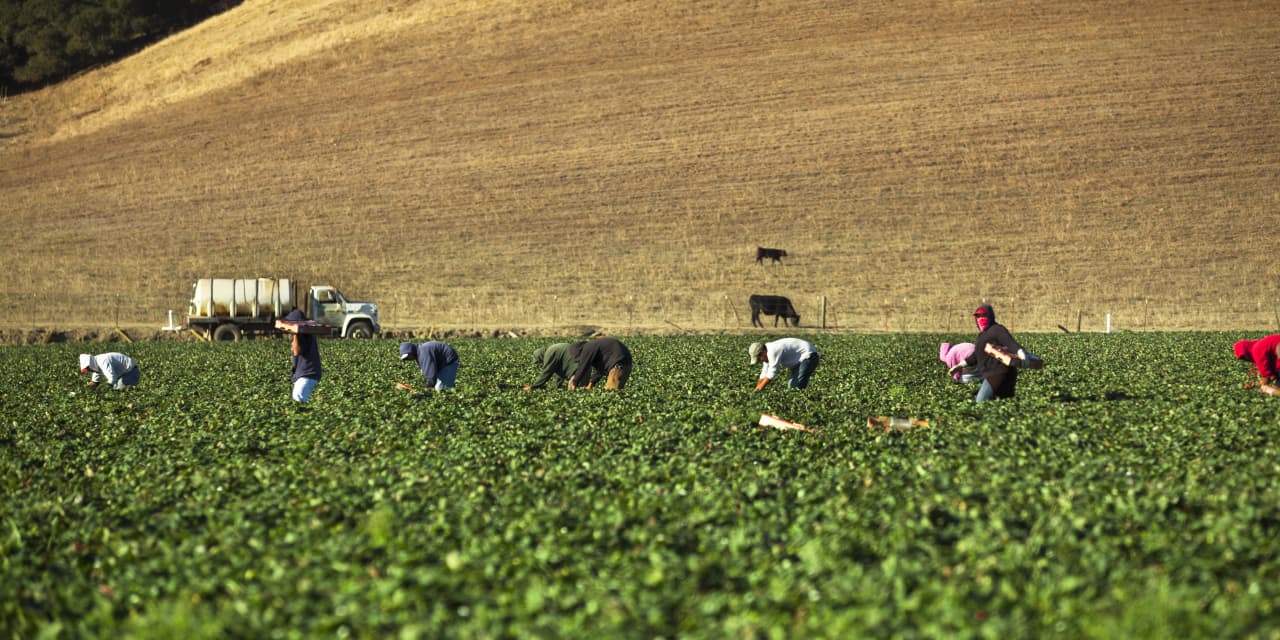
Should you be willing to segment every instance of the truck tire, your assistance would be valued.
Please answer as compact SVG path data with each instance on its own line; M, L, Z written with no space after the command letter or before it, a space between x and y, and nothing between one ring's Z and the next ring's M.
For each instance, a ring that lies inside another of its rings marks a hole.
M212 341L238 341L242 338L242 334L238 326L234 324L222 324L215 329L212 335Z
M348 331L348 337L355 339L369 339L373 337L373 331L370 323L363 321L358 321L351 324Z

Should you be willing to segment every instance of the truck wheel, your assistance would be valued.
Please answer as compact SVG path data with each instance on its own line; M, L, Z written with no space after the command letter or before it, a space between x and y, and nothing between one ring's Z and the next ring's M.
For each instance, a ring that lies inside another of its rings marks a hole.
M348 333L348 338L359 339L369 339L373 337L372 326L367 322L359 321L351 324Z
M222 324L214 330L212 337L213 341L238 341L243 337L239 327L233 324Z

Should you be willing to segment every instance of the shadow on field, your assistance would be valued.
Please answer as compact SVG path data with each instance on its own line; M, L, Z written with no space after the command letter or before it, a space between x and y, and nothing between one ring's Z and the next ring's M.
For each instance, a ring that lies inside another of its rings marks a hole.
M1155 399L1152 395L1132 395L1124 391L1106 391L1100 395L1077 396L1068 392L1064 392L1052 397L1052 401L1063 403L1086 402L1147 400Z

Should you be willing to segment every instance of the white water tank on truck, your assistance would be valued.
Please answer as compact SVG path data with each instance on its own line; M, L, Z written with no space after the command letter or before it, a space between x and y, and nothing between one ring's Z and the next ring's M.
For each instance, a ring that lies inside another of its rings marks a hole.
M293 292L288 279L278 279L259 278L255 279L201 278L194 285L189 316L198 318L221 317L248 317L253 318L269 316L281 317L294 307Z

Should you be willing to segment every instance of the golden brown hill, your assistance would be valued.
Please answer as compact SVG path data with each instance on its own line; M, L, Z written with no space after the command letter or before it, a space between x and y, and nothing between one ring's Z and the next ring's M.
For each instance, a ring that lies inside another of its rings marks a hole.
M1280 274L1272 236L1280 219L1280 15L1276 2L1166 1L1127 3L739 0L698 2L248 0L241 6L125 60L44 91L0 101L0 206L7 231L0 247L0 325L163 324L166 309L184 312L194 278L277 276L332 281L354 297L379 301L390 326L607 327L616 330L745 328L749 293L789 295L810 327L825 295L828 326L859 330L970 330L969 310L987 298L1016 330L1054 330L1056 324L1097 329L1108 311L1118 328L1276 328ZM788 250L782 266L754 264L756 245Z

